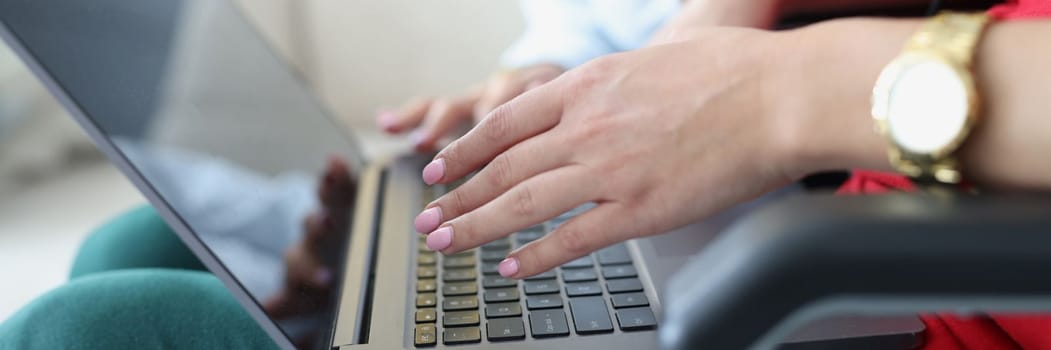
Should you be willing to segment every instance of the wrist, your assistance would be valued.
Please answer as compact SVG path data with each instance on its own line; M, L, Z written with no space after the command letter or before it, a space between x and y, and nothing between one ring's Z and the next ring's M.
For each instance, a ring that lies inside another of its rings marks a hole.
M920 23L916 20L847 19L827 22L787 32L784 42L792 44L776 64L777 82L771 85L781 93L775 93L778 128L783 130L778 141L784 150L784 170L795 179L817 172L857 168L891 170L886 154L887 148L885 139L874 131L870 112L872 88L882 68L900 52L902 46Z

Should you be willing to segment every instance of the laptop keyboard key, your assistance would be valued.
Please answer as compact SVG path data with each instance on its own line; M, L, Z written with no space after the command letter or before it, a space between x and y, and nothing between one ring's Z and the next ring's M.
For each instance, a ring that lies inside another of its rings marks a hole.
M489 289L484 292L484 300L486 303L495 302L518 301L519 297L519 293L517 288L501 288L497 289Z
M593 266L593 262L591 256L585 256L580 258L576 259L562 265L563 268L576 268L589 267Z
M482 282L484 288L499 288L517 286L517 280L505 278L501 276L497 275L498 276L487 276L483 277Z
M485 312L487 318L508 317L521 315L522 311L520 304L516 302L510 303L495 303L486 305Z
M657 325L656 319L651 309L647 307L640 308L631 308L621 309L617 311L617 315L619 327L625 331L651 329Z
M424 279L422 280L418 280L416 284L416 292L434 292L437 285L435 279Z
M418 265L425 266L434 265L437 259L435 253L431 252L424 253L420 252L418 258Z
M527 281L545 280L550 279L554 279L558 276L554 269L538 274L524 279Z
M570 283L566 284L566 294L570 297L581 296L602 295L602 289L598 282L583 282L581 283Z
M624 294L617 294L611 296L611 301L614 308L622 308L643 306L647 306L649 305L647 297L644 293L626 293Z
M480 328L476 327L457 327L455 328L445 328L444 330L443 343L447 345L479 342L481 339Z
M447 255L446 258L450 258L469 257L474 257L475 255L475 251L476 250L473 249L469 250L450 255Z
M473 309L478 309L478 298L474 294L469 296L464 296L448 297L443 300L443 310L448 311L453 311Z
M436 321L436 313L435 309L431 308L427 308L416 311L415 318L416 323L432 323Z
M559 286L557 280L543 280L541 281L528 281L524 282L524 286L525 294L528 295L540 294L555 293L559 293Z
M472 295L478 293L477 282L471 281L469 282L461 282L447 283L443 285L442 290L442 294L445 296Z
M444 313L443 318L443 323L444 327L457 326L478 325L480 320L480 316L477 310L470 310L468 311L457 311Z
M499 341L523 339L525 336L524 324L521 318L504 318L500 319L492 319L487 322L487 337L489 341Z
M528 310L533 310L551 308L561 308L563 304L562 299L559 294L547 294L541 295L528 296L526 302Z
M485 262L495 262L497 263L505 259L509 251L507 250L483 250L480 254L480 259Z
M483 262L481 265L481 271L483 275L499 275L498 267L500 265L496 262Z
M446 268L458 268L475 267L475 258L472 254L472 256L452 257L446 257L443 262L443 266Z
M602 265L626 264L631 262L631 257L626 246L622 244L619 244L599 250L596 254L598 262Z
M433 293L420 293L416 298L416 307L433 307L436 305L437 301L436 295Z
M634 278L628 279L621 279L607 280L606 283L607 290L611 293L638 292L643 290L643 286L639 280Z
M637 276L637 272L633 265L624 265L604 266L602 269L602 274L604 278L609 279L636 277Z
M540 338L544 337L565 336L569 335L569 328L566 319L565 313L561 310L543 310L530 312L529 316L531 329L533 337Z
M477 273L475 269L471 268L463 268L461 269L446 269L443 273L443 281L447 282L470 281L474 281L477 277Z
M431 346L436 344L437 338L436 327L432 324L425 324L421 325L418 325L415 330L415 346Z
M569 298L569 305L573 318L576 331L579 334L608 333L613 331L613 325L609 315L605 301L600 295L591 297Z
M423 278L434 278L437 274L437 269L432 266L420 266L417 270L417 277L422 279Z
M597 280L597 276L594 269L588 268L581 269L562 269L562 279L566 282L580 282L593 281Z

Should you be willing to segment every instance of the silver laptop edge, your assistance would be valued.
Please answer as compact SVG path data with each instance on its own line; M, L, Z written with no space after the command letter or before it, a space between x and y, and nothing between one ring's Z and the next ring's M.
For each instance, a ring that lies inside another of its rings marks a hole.
M379 238L374 234L377 227L375 217L380 206L376 205L381 192L383 166L387 161L371 163L360 173L356 203L349 240L347 241L346 256L340 296L332 345L333 347L363 342L368 334L362 334L361 323L370 321L362 319L366 316L362 311L369 307L362 288L347 288L347 286L368 286L375 252L371 249L373 241Z

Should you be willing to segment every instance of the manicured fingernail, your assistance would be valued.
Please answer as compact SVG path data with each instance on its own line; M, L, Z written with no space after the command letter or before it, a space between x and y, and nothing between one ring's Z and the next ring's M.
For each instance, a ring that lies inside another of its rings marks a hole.
M319 285L326 286L331 282L332 278L332 274L330 270L326 268L323 268L315 272L314 277L315 282Z
M392 112L388 111L382 111L377 118L377 121L381 128L388 131L392 131L394 128L398 118L397 115Z
M414 146L419 147L425 140L427 135L425 131L421 129L417 129L412 132L409 137Z
M449 225L438 229L428 235L427 240L427 245L430 250L435 251L440 251L448 248L451 244L453 232L452 228Z
M416 231L420 233L428 233L436 229L440 223L441 219L441 211L440 207L432 207L421 212L415 219L414 223Z
M506 258L499 263L498 267L498 271L500 275L504 277L509 278L513 276L518 272L519 268L519 264L517 258Z
M422 174L423 181L428 185L432 185L438 182L444 177L445 173L445 164L444 159L440 158L436 159L430 163L423 169Z

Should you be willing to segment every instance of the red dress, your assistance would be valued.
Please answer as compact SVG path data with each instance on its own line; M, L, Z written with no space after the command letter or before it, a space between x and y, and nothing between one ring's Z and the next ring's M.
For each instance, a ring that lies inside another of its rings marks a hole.
M929 314L919 316L927 327L926 342L922 349L927 350L960 349L1051 349L1051 314L1018 315L957 316L950 314ZM865 171L855 171L853 176L841 187L839 193L847 194L876 193L897 190L911 191L915 187L904 178L893 174ZM989 14L1000 20L1007 20L1031 18L1051 18L1051 0L1015 0L996 6L989 10Z

